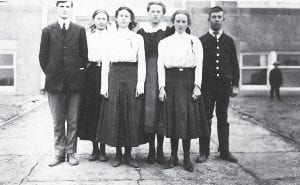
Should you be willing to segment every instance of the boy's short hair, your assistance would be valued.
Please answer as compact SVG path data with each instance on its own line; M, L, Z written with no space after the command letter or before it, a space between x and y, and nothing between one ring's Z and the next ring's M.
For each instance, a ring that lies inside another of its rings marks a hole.
M71 0L57 0L56 2L56 6L57 8L60 3L64 3L70 1L71 3L71 7L73 7L73 1Z
M211 13L216 12L224 12L224 10L219 6L216 6L212 7L209 11L209 18L211 15Z

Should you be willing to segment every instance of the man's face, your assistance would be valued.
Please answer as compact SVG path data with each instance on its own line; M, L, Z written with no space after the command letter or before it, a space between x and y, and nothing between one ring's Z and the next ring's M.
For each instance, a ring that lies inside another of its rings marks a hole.
M58 16L63 19L66 19L71 17L73 8L72 9L71 2L72 1L66 1L68 2L60 3L59 3L57 7L56 6Z
M223 12L212 12L210 15L209 19L208 19L210 23L212 30L217 31L221 30L223 22L224 22L224 17Z
M149 10L148 15L150 20L153 24L157 24L162 20L163 14L163 7L159 5L151 5Z

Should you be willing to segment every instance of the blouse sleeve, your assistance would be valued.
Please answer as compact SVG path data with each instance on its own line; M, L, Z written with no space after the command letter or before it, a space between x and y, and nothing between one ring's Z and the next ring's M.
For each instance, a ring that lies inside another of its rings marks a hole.
M157 62L158 74L158 81L159 89L161 89L161 87L165 87L165 72L164 61L165 55L164 57L165 53L164 48L163 44L164 46L164 41L160 41L158 47L158 58Z
M194 39L195 53L195 60L196 64L195 75L195 79L194 84L198 86L199 87L201 87L202 79L202 74L203 58L203 48L201 43L200 40L196 39Z
M137 90L144 93L144 85L146 77L146 67L145 56L144 41L142 36L138 35L138 48L137 53L138 69Z
M108 51L110 50L106 48L108 47L106 47L103 53L102 60L101 77L101 94L104 95L107 91L108 93L108 76L110 65L109 54Z

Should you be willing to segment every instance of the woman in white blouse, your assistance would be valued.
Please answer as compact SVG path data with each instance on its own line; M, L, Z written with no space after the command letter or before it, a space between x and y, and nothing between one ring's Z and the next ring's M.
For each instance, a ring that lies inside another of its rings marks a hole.
M86 72L86 77L82 94L81 108L80 110L78 126L78 131L77 129L78 137L82 140L88 140L92 141L93 145L93 149L92 154L87 158L91 161L99 160L102 161L107 161L107 157L105 151L105 144L100 144L100 149L99 151L98 143L95 139L99 120L99 112L101 104L102 98L100 94L101 76L101 64L103 59L105 48L107 44L107 35L108 37L107 25L109 21L109 14L104 10L100 9L95 11L92 16L93 20L90 26L90 32L87 32L88 52L88 60L89 58L88 66Z
M160 42L158 48L158 69L159 93L159 99L164 102L159 123L165 128L165 136L171 139L171 157L164 167L167 168L171 168L178 165L178 155L177 157L179 137L181 138L184 152L184 168L188 171L193 171L194 167L190 159L190 140L194 138L207 137L208 133L207 120L204 111L200 88L202 77L202 69L203 49L200 40L194 36L187 34L185 31L188 25L190 25L190 16L188 12L183 10L177 10L172 16L171 20L175 27L175 33L161 41Z
M144 85L146 72L145 61L144 41L142 37L131 30L135 27L134 14L130 8L126 7L120 7L115 14L117 26L117 30L111 35L110 44L107 48L106 56L102 66L102 72L101 93L105 98L103 101L100 111L100 120L97 134L97 138L100 142L116 147L116 153L113 165L115 167L119 166L122 161L122 151L121 147L125 147L124 160L129 166L138 167L138 163L131 157L131 148L146 143L144 136L143 122L144 108L143 110L144 99L142 95L144 94Z

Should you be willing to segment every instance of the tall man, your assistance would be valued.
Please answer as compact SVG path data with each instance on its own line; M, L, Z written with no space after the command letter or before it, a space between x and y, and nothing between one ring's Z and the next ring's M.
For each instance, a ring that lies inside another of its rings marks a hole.
M222 7L217 6L210 9L208 21L209 21L211 27L207 33L200 37L203 47L204 52L203 65L203 75L201 89L203 95L205 107L209 124L209 130L211 133L211 122L213 115L214 108L216 107L217 124L220 158L232 162L237 162L237 159L229 152L229 124L227 120L228 107L229 103L229 98L237 95L239 88L239 66L237 58L235 45L233 39L225 33L222 28L222 25L225 19ZM197 162L205 162L210 152L209 149L209 141L199 138L200 148L200 155L197 159Z
M77 149L77 140L76 133L78 113L80 98L80 92L88 59L87 54L88 53L85 29L79 25L75 24L70 21L73 7L73 2L70 0L63 0L59 1L56 1L56 8L58 17L56 22L43 29L40 46L39 60L42 69L46 76L45 89L48 94L48 100L51 113L53 118L54 130L55 158L48 166L55 166L65 161L65 153L67 153L67 160L70 165L77 165L78 161L74 155ZM65 131L65 121L67 121L67 131Z

